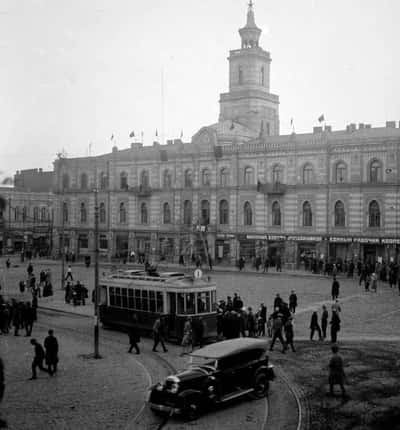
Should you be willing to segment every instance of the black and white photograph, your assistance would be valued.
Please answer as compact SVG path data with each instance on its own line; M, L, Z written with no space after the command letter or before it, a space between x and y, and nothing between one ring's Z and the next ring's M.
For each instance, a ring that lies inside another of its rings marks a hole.
M400 59L400 2L393 0L201 0L0 0L0 430L400 430Z

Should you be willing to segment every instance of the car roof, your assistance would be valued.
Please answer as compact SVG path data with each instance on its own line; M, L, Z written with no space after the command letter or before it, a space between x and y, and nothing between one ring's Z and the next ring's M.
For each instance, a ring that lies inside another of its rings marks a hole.
M208 345L191 353L190 355L196 357L200 357L212 359L218 359L235 354L241 352L249 350L257 349L261 349L266 350L269 344L266 340L250 338L236 338L238 339L227 340Z

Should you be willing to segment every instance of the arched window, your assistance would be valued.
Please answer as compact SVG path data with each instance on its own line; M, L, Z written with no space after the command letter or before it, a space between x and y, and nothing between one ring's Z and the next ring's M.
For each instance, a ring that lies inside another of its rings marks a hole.
M248 225L248 226L252 225L252 210L251 205L249 202L245 202L244 207L244 225Z
M103 202L101 202L99 208L99 219L100 223L105 223L106 221L106 212L105 203Z
M170 171L167 169L165 169L163 175L163 187L166 188L171 188L172 184L172 179Z
M265 84L265 70L263 65L261 68L261 85L264 86Z
M225 200L221 200L219 204L219 223L223 225L225 225L229 224L229 209L228 202Z
M187 199L184 203L184 217L183 215L185 225L191 225L192 223L192 202L188 200Z
M62 185L63 189L68 189L70 184L69 177L70 176L66 173L64 173L62 177Z
M273 167L272 176L272 183L275 185L283 183L283 169L281 166L277 165Z
M204 225L208 225L210 220L210 205L208 200L202 200L201 203L201 224Z
M335 203L334 214L334 218L335 226L338 227L345 227L345 210L343 202L339 200Z
M87 213L86 206L84 202L82 202L80 206L80 221L83 223L87 222Z
M238 69L238 84L241 85L243 84L243 71L241 66L239 66Z
M202 185L205 186L210 186L210 171L208 169L204 169L202 172Z
M166 224L170 224L171 222L171 212L169 203L164 203L163 208L163 223Z
M16 206L14 210L14 220L16 221L20 221L20 207Z
M47 219L47 212L46 207L42 207L41 210L41 221L46 221Z
M146 203L142 203L141 205L140 214L141 218L140 220L142 224L148 224L148 212Z
M339 162L336 166L336 183L341 183L346 182L346 178L347 170L345 163L341 162Z
M140 180L140 185L142 188L146 188L149 187L149 175L147 171L145 170L144 169L141 173Z
M369 227L380 227L380 210L378 202L374 199L369 205Z
M307 200L303 205L303 226L308 227L312 226L312 212L311 205Z
M252 167L246 167L244 171L244 185L253 185L254 183L254 171Z
M192 171L189 169L188 168L185 172L184 177L184 186L188 188L191 188L193 185Z
M24 206L22 209L22 221L24 222L26 221L28 212L27 207Z
M275 201L272 205L272 225L275 226L281 226L281 214L280 205L278 201Z
M86 190L88 187L88 177L86 173L82 173L80 177L80 186L81 190Z
M373 183L377 183L377 182L381 181L382 175L382 168L381 164L378 160L374 160L370 163L369 176L369 181Z
M33 219L34 221L38 221L39 219L39 209L38 207L34 207L33 212Z
M120 173L120 189L125 190L129 189L128 188L128 174L124 171Z
M101 172L100 175L100 189L103 190L107 189L108 187L108 177L106 173L105 172Z
M311 165L310 164L306 164L303 169L303 184L311 184L312 182L313 173L313 169Z
M122 223L126 223L127 218L126 213L126 208L124 202L121 202L119 208L119 222Z
M229 173L227 168L222 168L220 171L220 186L228 186L229 184Z
M64 222L68 222L69 218L68 204L65 201L63 204L63 214Z

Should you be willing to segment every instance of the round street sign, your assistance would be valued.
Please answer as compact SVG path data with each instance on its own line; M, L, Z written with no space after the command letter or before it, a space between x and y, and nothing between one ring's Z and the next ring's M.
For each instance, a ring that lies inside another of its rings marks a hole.
M198 268L198 270L197 268L194 272L194 278L196 279L200 279L202 276L202 270Z

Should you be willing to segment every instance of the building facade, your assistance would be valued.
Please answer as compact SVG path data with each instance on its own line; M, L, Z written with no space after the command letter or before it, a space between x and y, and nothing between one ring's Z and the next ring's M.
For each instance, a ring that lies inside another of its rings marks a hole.
M100 252L110 258L131 253L177 260L179 255L189 258L194 254L209 254L215 262L235 262L241 255L250 260L256 256L275 258L280 257L288 267L298 267L308 257L327 259L397 259L400 242L399 194L400 174L400 127L394 122L387 122L385 127L375 128L363 124L347 126L345 130L333 131L330 126L315 127L312 133L279 135L279 98L270 92L270 54L259 46L260 29L255 24L253 7L250 3L245 27L240 28L241 48L229 53L229 92L220 95L220 114L218 123L201 128L187 144L177 140L151 146L134 143L127 149L119 150L115 146L111 153L96 157L60 158L54 164L56 207L54 242L58 248L63 244L68 251L80 255L90 254L94 248L94 215L96 206L99 214Z

